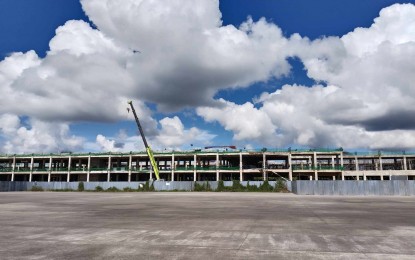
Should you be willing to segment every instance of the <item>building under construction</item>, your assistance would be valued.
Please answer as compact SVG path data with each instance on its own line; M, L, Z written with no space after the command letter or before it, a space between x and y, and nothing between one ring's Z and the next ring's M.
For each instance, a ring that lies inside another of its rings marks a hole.
M341 149L335 150L318 149L302 150L275 150L263 149L251 151L243 150L222 151L154 152L154 157L158 166L160 178L167 181L198 181L239 180L243 181L274 180L281 178L289 180L390 180L396 178L415 180L415 153L376 152L354 153L345 152ZM128 153L92 153L78 154L72 153L50 154L26 154L0 155L0 181L54 181L63 182L82 181L86 182L107 181L144 181L155 178L151 165L148 154L144 152L132 152Z

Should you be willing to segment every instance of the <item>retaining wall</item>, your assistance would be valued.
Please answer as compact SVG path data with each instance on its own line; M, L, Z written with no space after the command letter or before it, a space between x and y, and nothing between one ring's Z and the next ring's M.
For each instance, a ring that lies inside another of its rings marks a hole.
M292 181L292 192L299 195L335 195L358 196L415 196L415 180L395 180L379 181L373 180L361 181L353 181Z

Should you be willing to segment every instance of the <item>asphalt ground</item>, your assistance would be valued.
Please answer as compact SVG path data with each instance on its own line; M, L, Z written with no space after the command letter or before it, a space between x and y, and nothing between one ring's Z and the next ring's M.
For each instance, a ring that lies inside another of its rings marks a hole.
M10 192L0 194L0 259L415 259L415 197L344 197L300 196L289 194L263 193L210 193L180 192L137 193L49 192Z

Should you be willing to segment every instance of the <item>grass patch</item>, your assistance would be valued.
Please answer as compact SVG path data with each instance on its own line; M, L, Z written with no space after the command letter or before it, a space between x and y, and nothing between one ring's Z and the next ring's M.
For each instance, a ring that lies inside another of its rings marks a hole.
M30 191L41 192L39 191L44 191L44 189L42 187L38 186L35 185L34 187L33 185Z

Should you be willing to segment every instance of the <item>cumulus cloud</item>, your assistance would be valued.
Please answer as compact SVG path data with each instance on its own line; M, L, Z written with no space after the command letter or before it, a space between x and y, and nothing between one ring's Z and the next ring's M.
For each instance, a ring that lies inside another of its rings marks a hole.
M252 103L242 105L228 104L225 109L219 109L213 114L207 108L198 109L198 114L209 121L217 120L227 129L233 129L236 140L241 137L239 128L245 129L243 121L236 124L231 119L234 112L248 106L253 110L247 113L252 117L253 124L260 128L269 128L270 123L280 134L275 142L271 137L270 142L282 146L296 144L315 147L328 146L359 147L376 149L383 148L413 148L415 144L415 120L413 116L415 112L415 61L415 6L410 4L401 5L397 4L382 10L370 28L359 28L341 37L329 37L311 41L296 34L290 37L290 55L297 56L302 60L310 78L326 84L310 86L287 85L272 93L265 93L256 101L260 108L254 108ZM270 135L260 131L256 133L246 132L245 139L263 139ZM257 120L265 116L266 120Z
M278 26L263 19L254 22L250 17L238 27L232 25L222 26L218 0L148 1L144 0L81 0L82 7L96 28L83 21L70 21L56 30L56 34L50 42L50 49L45 58L39 58L34 51L13 54L0 62L0 115L12 116L11 124L20 116L30 117L31 129L21 126L2 128L7 143L13 143L14 137L5 132L23 128L21 136L38 135L35 130L46 128L47 124L57 126L58 132L45 129L47 135L56 137L58 141L38 147L47 150L56 149L70 139L69 123L83 121L113 122L133 118L125 112L127 99L133 100L148 137L161 147L177 147L193 140L202 144L212 139L212 134L197 128L186 128L178 117L166 118L158 122L152 118L152 110L145 105L150 101L162 112L176 111L187 107L196 108L197 113L208 122L218 121L225 129L233 132L235 140L257 141L267 146L298 144L312 146L402 147L415 146L412 136L415 126L413 114L415 109L415 61L415 6L410 4L396 5L383 9L370 28L359 28L341 37L326 37L312 41L297 34L285 38ZM298 57L303 63L309 77L320 83L314 86L285 86L275 92L265 93L255 101L239 105L225 100L213 100L214 95L220 90L245 87L257 82L270 80L291 73L287 57ZM122 150L136 148L118 138L109 138L98 134L93 147L100 149ZM31 150L35 145L26 144L22 149ZM70 148L79 144L65 144Z
M69 127L68 124L62 123L49 123L33 119L31 119L28 123L24 124L16 115L4 114L0 116L0 135L3 140L0 139L0 151L4 153L43 153L69 151L78 151L82 146L84 139L81 137L70 135Z
M179 117L175 116L176 117L165 117L159 121L159 130L155 136L150 136L145 132L147 140L152 149L156 151L171 150L181 150L183 146L188 146L193 143L197 147L207 146L215 136L206 131L200 129L196 127L185 128ZM132 136L128 136L125 131L121 130L115 137L107 137L101 134L97 135L95 143L89 143L88 147L93 150L98 150L118 152L123 151L132 151L143 150L145 149L139 132L137 130L137 135Z

